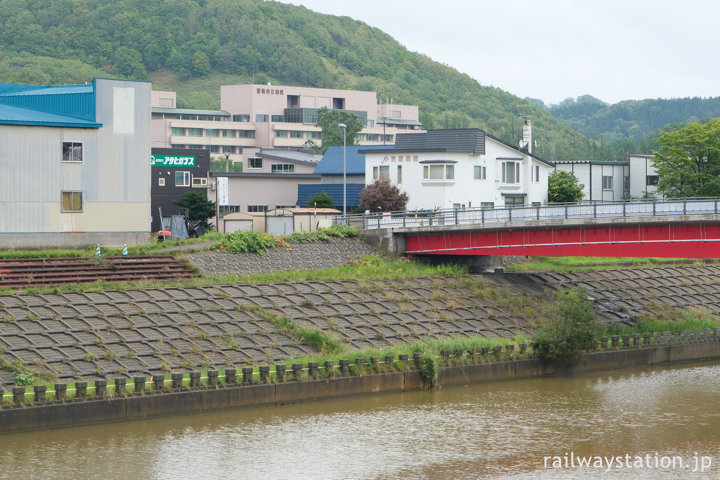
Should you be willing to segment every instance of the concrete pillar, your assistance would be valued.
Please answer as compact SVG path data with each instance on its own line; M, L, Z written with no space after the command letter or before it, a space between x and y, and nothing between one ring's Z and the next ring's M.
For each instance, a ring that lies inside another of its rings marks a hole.
M85 400L87 396L87 382L83 381L79 382L75 382L75 401L78 401Z
M34 388L34 402L37 404L45 404L46 400L47 385L34 385L33 390Z
M146 377L144 376L135 376L133 377L134 389L134 395L136 396L140 396L145 394L145 387Z
M324 362L324 366L326 375L328 378L334 376L334 362L330 360L328 360Z
M709 328L705 328L704 331L704 337L703 339L705 343L707 343L711 341L711 329Z
M179 373L173 373L172 375L171 373L172 386L172 390L175 391L181 391L183 387L182 386L183 374Z
M339 362L341 376L345 376L344 377L349 375L349 366L350 360L348 359L340 359Z
M286 369L287 368L285 364L275 364L276 380L279 384L284 382L285 373Z
M526 352L527 348L527 344L523 343L522 342L519 346L519 350L521 355L522 355ZM475 359L473 354L473 360Z
M258 367L260 376L260 380L259 380L261 384L265 384L269 383L269 378L270 366L268 365L262 365Z
M99 399L105 399L107 394L107 380L101 379L95 381L95 397Z
M488 357L490 349L489 347L482 347L481 352L482 350L482 356L484 357Z
M214 389L218 388L219 382L219 371L217 370L209 370L207 371L208 379L208 388L213 389Z
M649 333L644 333L643 336L643 345L646 347L650 345L651 343L651 334Z
M386 368L389 372L390 371L394 369L394 362L395 358L394 355L388 355L384 356L384 363L386 364Z
M674 337L673 344L677 345L681 344L681 332L679 331L675 331L674 333Z
M115 387L115 396L118 397L122 397L126 396L127 392L126 387L126 383L127 379L123 377L119 377L114 379Z
M628 334L623 334L622 337L622 344L623 348L628 348L630 344L630 335Z
M67 397L67 384L63 383L56 383L55 385L54 383L55 397L55 401L58 402L62 403L66 401Z
M514 351L515 345L513 344L509 344L505 346L506 353L508 356L508 358L511 358Z
M703 339L702 338L702 330L700 329L695 329L693 339L693 343L702 343Z
M416 369L419 369L420 367L420 353L416 352L414 352L413 355L413 363Z
M671 345L673 332L667 331L665 332L664 333L664 345Z
M379 357L373 356L370 357L370 361L374 373L380 373L380 361Z
M161 374L152 375L153 387L154 392L159 393L163 391L164 390L164 386L165 376Z
M714 337L713 335L714 341L720 341L720 328L716 327L712 330L714 330Z
M365 372L365 366L366 362L365 358L359 357L361 358L356 358L355 363L356 367L356 374L361 374ZM419 353L418 355L418 365L419 363Z
M243 384L247 385L251 385L252 384L252 380L254 368L251 366L247 366L241 368L243 379Z
M600 338L600 349L606 349L608 346L608 337L606 336Z
M236 386L237 384L237 372L235 368L226 368L225 371L225 384L228 386ZM268 369L269 371L269 367L268 365Z
M502 357L502 346L498 345L494 347L493 350L494 357L496 361L501 359Z
M17 406L23 406L25 402L25 397L24 399L26 389L25 386L17 386L12 388L13 396L13 403Z
M311 379L317 379L318 377L318 371L319 363L317 362L308 362L308 374Z
M303 368L303 364L301 363L293 363L292 366L292 370L294 378L294 380L299 381L301 378Z
M189 373L189 380L190 378L189 387L191 389L195 389L200 387L200 384L201 372L197 371L194 371Z
M633 334L633 345L636 349L637 348L640 346L640 334Z
M618 348L619 340L621 338L617 335L612 335L611 338L611 347L614 348Z

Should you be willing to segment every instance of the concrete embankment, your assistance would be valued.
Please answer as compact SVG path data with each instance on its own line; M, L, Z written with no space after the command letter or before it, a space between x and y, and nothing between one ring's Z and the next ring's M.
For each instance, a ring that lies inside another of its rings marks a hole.
M251 367L245 367L241 378L233 369L226 370L225 382L218 382L218 372L210 372L206 382L199 382L199 374L194 375L189 387L181 382L182 375L175 375L170 386L156 380L153 390L144 390L145 377L134 377L139 393L127 394L124 384L117 385L112 398L104 387L90 397L84 389L76 398L66 399L65 388L56 388L55 400L47 401L44 388L35 387L34 403L25 404L24 387L14 387L13 392L14 403L0 410L0 434L100 423L134 420L163 416L189 414L212 410L302 402L341 396L426 389L420 370L415 369L418 358L410 359L406 355L399 358L386 357L382 366L377 358L370 361L374 371L380 372L391 363L399 371L354 376L347 361L342 361L338 369L329 363L321 374L317 363L294 364L286 375L283 369L272 378L267 365L261 370L260 380L253 379ZM446 365L438 370L437 384L441 386L463 385L476 383L636 367L648 367L720 358L720 328L690 331L619 338L613 336L610 348L586 354L586 362L576 366L560 366L535 359L502 360L504 356L513 355L511 351L445 352L442 359ZM448 366L460 360L473 362L480 362L464 365Z

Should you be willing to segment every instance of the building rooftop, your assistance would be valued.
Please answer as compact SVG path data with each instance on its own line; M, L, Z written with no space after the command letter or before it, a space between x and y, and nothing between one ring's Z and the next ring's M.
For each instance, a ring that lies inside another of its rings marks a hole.
M50 86L10 84L0 84L0 124L13 125L46 126L84 128L99 128L103 124L95 122L95 85L94 84Z
M358 151L388 150L393 151L393 145L371 146L361 146L355 145L347 147L345 170L347 175L365 175L365 154ZM344 155L342 146L330 146L315 170L314 174L337 175L343 175L343 165Z

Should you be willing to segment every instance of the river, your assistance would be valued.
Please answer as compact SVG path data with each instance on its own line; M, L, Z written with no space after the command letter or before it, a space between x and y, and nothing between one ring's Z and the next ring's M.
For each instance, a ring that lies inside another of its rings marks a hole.
M720 362L649 370L626 370L574 376L508 381L428 391L353 397L302 404L238 409L179 417L0 436L0 478L105 479L429 479L700 478L720 478ZM580 458L591 462L592 467L577 467Z

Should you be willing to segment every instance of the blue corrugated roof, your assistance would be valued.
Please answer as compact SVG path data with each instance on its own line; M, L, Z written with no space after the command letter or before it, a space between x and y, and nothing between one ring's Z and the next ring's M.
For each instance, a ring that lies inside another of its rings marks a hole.
M326 192L332 198L335 203L335 208L342 210L343 202L343 184L298 184L298 198L297 205L304 206L310 206L309 199L311 196L321 192ZM347 210L358 205L359 201L359 193L365 186L364 184L348 183L346 186Z
M94 84L48 86L8 84L0 84L0 123L10 125L59 126L81 128L98 128L103 125L96 122L95 101L95 88Z
M314 172L315 174L336 175L343 175L343 146L330 146L319 163ZM347 146L346 159L346 175L365 175L365 155L358 153L358 150L392 149L392 145L372 146Z

